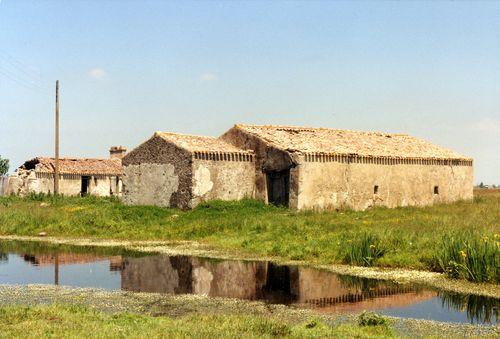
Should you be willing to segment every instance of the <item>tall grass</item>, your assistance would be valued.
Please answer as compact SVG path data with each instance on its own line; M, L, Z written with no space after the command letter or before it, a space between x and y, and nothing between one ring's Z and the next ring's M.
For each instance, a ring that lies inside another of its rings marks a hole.
M344 263L361 266L373 266L377 260L385 254L386 250L383 248L378 236L368 233L363 233L356 238L352 240L347 240L344 249L345 252L343 260Z
M320 212L306 211L300 212L268 205L253 200L231 201L210 201L188 211L150 206L125 206L117 198L75 197L33 195L25 198L17 197L0 197L0 235L19 235L36 236L41 232L53 237L77 237L125 240L190 240L199 242L218 250L233 251L254 256L275 257L326 264L333 263L344 263L369 266L398 267L443 271L436 258L442 249L441 240L444 234L465 234L470 230L483 234L500 233L500 191L488 192L477 192L475 201L461 201L451 204L440 204L425 207L375 208L365 211L328 211ZM455 261L460 264L459 256Z
M500 282L500 260L498 234L492 237L484 236L470 232L466 232L459 234L448 234L443 236L436 255L436 261L444 272L451 277L465 279L476 282L491 282L496 283Z

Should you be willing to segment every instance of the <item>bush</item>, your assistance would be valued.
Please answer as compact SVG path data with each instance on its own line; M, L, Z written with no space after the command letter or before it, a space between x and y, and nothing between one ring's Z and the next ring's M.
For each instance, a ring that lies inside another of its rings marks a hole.
M500 280L500 266L499 243L495 238L499 235L493 237L481 236L477 234L469 233L463 234L450 234L443 236L435 260L441 269L449 276L453 278L461 278L476 282L487 282L498 283Z
M8 173L9 167L9 160L7 159L3 159L0 155L0 175L6 175Z
M359 238L352 240L347 240L345 247L343 261L344 263L349 264L364 266L373 266L378 259L384 255L386 251L382 246L377 236L372 234L366 233L362 233Z
M358 318L358 324L361 326L372 326L387 325L387 321L388 322L386 318L378 314L377 313L364 311Z

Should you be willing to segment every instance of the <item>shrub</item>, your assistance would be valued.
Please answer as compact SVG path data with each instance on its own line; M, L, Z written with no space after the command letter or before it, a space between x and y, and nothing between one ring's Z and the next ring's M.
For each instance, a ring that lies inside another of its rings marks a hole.
M387 321L388 322L386 318L378 314L377 313L364 311L358 318L358 324L361 326L372 326L387 325Z
M500 266L499 243L495 237L489 237L471 233L463 234L448 234L443 236L435 259L440 268L449 276L453 278L461 278L476 282L489 282L498 283L500 280Z
M377 236L372 234L366 233L362 233L359 237L353 240L347 240L345 244L345 248L344 252L343 262L347 264L351 264L363 266L373 266L377 260L384 255L386 251L382 246Z
M7 159L3 159L0 155L0 175L6 175L8 173L9 167L9 160Z

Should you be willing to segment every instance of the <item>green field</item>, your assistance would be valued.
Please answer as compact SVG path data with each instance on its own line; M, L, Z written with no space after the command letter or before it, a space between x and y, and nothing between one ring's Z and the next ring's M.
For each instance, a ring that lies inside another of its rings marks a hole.
M410 207L391 209L377 208L362 212L348 211L332 212L297 212L272 206L268 206L256 201L224 202L216 201L204 204L191 211L184 211L147 206L124 206L119 200L111 198L34 196L26 198L12 197L0 198L0 235L22 235L35 236L44 231L50 236L65 237L81 237L136 240L193 240L217 249L319 263L343 263L442 271L449 261L457 260L450 268L457 271L450 274L471 280L499 282L499 271L500 195L500 191L478 191L473 202L460 202L420 208ZM469 271L475 275L470 277Z

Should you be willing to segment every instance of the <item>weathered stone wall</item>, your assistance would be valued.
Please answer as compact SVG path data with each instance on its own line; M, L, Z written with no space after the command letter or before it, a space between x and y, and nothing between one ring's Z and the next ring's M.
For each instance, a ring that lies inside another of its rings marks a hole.
M193 207L201 202L215 199L226 200L239 200L245 198L254 198L255 184L254 162L248 159L235 161L225 160L208 160L194 159L192 164L193 168L192 200L190 206Z
M455 201L473 199L473 171L472 166L413 164L378 164L327 162L302 162L297 167L298 174L297 209L314 209L351 208L357 210L362 210L375 206L395 207L400 206L422 206L437 203L446 203ZM438 186L438 194L434 193L434 186ZM374 193L374 187L378 185L378 193Z
M380 160L375 163L349 162L345 156L342 161L330 161L331 157L321 157L316 161L305 161L305 156L277 148L261 138L234 127L220 137L225 141L243 149L251 149L256 153L255 172L256 189L255 198L267 202L266 171L277 171L290 168L289 208L298 209L311 209L350 208L361 210L374 206L383 206L392 207L413 205L420 206L436 203L472 199L473 179L473 168L469 165L446 165L433 163L419 164L409 161L391 162L387 160ZM439 194L434 194L434 186L438 186ZM378 186L378 193L374 195L374 186Z
M270 146L260 138L244 132L234 127L233 127L220 137L223 140L235 146L244 150L253 150L255 153L255 164L254 168L255 182L255 198L267 202L268 198L267 191L267 184L266 171L278 171L290 168L292 173L296 160L288 153ZM292 205L292 197L290 197L290 205Z
M189 208L191 204L192 173L191 154L185 150L181 149L159 137L155 135L129 153L124 157L122 162L124 171L123 183L124 187L123 198L124 203L134 205L156 205L166 207L170 207Z
M48 194L54 192L54 182L52 174L40 173L37 174L34 170L19 170L16 175L10 177L7 193L12 194L25 195L31 193L43 193ZM116 176L97 175L95 176L90 176L90 180L88 190L88 194L99 196L110 196L112 191L115 196L120 194L121 181L119 178L118 191L116 189ZM68 196L73 196L80 195L81 191L81 175L71 174L61 174L59 181L59 193Z

